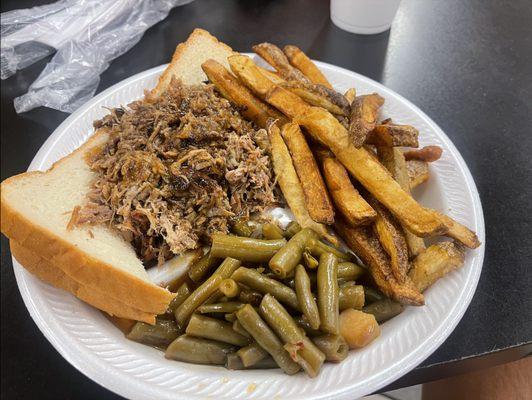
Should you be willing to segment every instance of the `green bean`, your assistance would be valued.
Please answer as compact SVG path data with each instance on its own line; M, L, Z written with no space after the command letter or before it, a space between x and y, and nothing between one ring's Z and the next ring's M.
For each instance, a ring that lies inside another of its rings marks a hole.
M348 308L351 308L359 310L364 306L365 298L364 293L364 289L362 285L357 285L351 284L355 282L349 282L342 286L339 291L339 310L342 311Z
M326 333L339 334L339 291L337 277L337 258L331 253L325 253L320 257L317 275L317 294L318 306L321 323L320 330Z
M213 234L211 252L214 257L232 257L239 260L249 262L268 262L275 253L285 245L286 239L270 240L264 240L233 236L221 234Z
M193 314L189 322L185 332L188 335L223 342L239 346L245 346L250 343L250 339L234 331L232 325L227 322L197 314Z
M320 318L318 308L311 290L310 278L307 274L305 268L301 265L296 266L295 281L295 289L301 310L309 322L311 327L314 329L318 329L320 325Z
M300 369L298 364L293 361L288 353L284 348L280 340L256 312L251 305L247 305L236 312L238 320L242 325L252 336L259 345L270 354L279 366L286 373L290 375L297 373Z
M247 332L239 322L240 321L236 320L232 322L232 327L234 331L247 338L251 338L250 334Z
M364 288L366 304L368 304L381 300L385 299L385 297L381 292L376 289L372 288L373 287L364 286Z
M196 310L202 314L215 313L232 313L236 311L244 305L243 303L239 302L225 302L221 303L214 303L202 305Z
M153 325L141 322L136 322L131 331L126 336L128 339L151 346L161 348L166 348L172 341L178 337L180 333L177 325L174 321L160 318L158 317L155 324Z
M261 273L264 276L268 278L276 280L281 281L280 277L278 276L274 273L269 270L268 270L264 272L260 272L261 269L257 269L257 271ZM293 276L292 277L293 279Z
M237 283L232 279L228 278L229 279L224 279L220 284L219 290L226 296L229 298L233 298L238 296L240 292L240 289Z
M164 356L168 359L198 364L219 365L224 365L228 356L226 355L235 351L235 347L225 343L182 335L173 341L168 347Z
M207 275L221 260L220 258L213 257L209 251L198 261L192 265L188 271L188 276L193 282L198 283L202 281Z
M334 247L328 245L322 242L318 239L312 239L307 243L306 250L310 252L314 257L318 258L325 253L331 253L335 255L338 259L342 261L346 261L350 259L350 255L342 252Z
M254 226L247 221L239 221L233 226L232 231L233 232L237 235L241 237L251 237L256 228L256 223L255 226Z
M262 227L262 233L264 238L267 239L271 240L276 239L280 239L284 238L283 232L281 228L279 228L276 224L272 223L264 223Z
M243 303L248 303L254 306L258 306L263 297L262 294L256 291L245 288L242 288L239 295L238 299Z
M232 370L257 369L273 369L278 368L276 361L266 353L267 357L259 361L252 366L248 367L245 366L240 358L236 353L232 353L227 356L226 368Z
M309 228L304 228L292 237L283 248L282 248L273 256L269 262L269 266L272 271L282 278L286 278L289 272L295 269L296 265L300 262L304 250L306 245L310 240L318 238L318 234Z
M243 284L252 289L264 294L271 293L281 301L296 310L299 310L299 305L296 293L291 289L285 285L273 279L265 277L253 269L249 269L244 267L241 267L233 273L232 278L236 281Z
M224 302L222 301L225 296L218 290L216 290L210 297L201 304L204 305L208 305L210 304Z
M232 323L233 322L236 320L236 316L234 312L232 313L228 313L224 315L224 319L227 321Z
M227 279L230 278L233 273L240 267L241 263L241 261L230 257L227 257L214 272L213 275L220 275L223 279Z
M370 304L362 308L363 312L374 315L375 319L379 324L384 322L392 318L401 313L404 309L402 305L396 302L386 298Z
M337 363L343 361L347 357L349 349L348 345L341 335L326 334L321 336L315 337L312 339L314 343L325 355L326 361L335 362Z
M307 251L304 251L303 254L303 258L305 262L305 264L309 269L313 270L317 268L319 263L318 260Z
M363 267L351 262L338 262L338 279L343 279L347 281L352 281L356 280L362 276L367 271Z
M325 359L325 355L317 348L305 334L303 330L299 327L281 304L270 294L266 294L263 299L259 308L261 315L272 329L273 329L285 344L284 348L288 351L293 360L300 364L309 376L315 377L319 371Z
M176 308L184 302L186 298L190 295L191 291L189 285L185 282L180 286L176 292L175 296L170 303L168 307L168 311L166 312L173 314Z
M312 337L317 336L323 335L323 331L322 333L319 329L313 329L307 319L302 315L303 316L295 317L294 320L300 328L302 328L307 335Z
M175 320L180 328L184 328L194 310L204 303L212 294L216 292L220 283L223 279L223 276L214 274L195 290L189 296L181 305L177 307L174 313Z
M290 239L291 238L297 233L301 230L301 226L295 221L291 221L287 226L284 232L285 237L289 238Z
M315 272L311 271L307 271L307 275L309 276L311 287L312 288L316 287L317 281L317 275ZM295 278L290 278L292 279L285 280L284 283L288 286L293 289L295 289Z
M244 366L246 367L250 367L254 365L263 359L269 356L269 353L256 342L254 340L250 345L243 347L237 351L237 353L241 359Z
M239 356L235 353L231 353L227 355L226 363L225 364L225 368L231 370L241 370L245 369L245 368Z

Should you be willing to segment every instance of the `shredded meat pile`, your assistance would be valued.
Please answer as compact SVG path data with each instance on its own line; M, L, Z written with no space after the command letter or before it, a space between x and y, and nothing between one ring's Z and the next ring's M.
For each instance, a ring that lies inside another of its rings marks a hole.
M85 204L72 215L76 224L108 223L116 228L134 245L140 258L145 262L156 261L160 264L173 255L199 246L200 241L208 242L213 232L227 232L231 223L240 218L247 218L277 203L270 157L256 143L263 143L265 132L242 118L237 108L219 95L212 85L186 86L175 80L162 97L134 102L127 107L112 110L110 115L95 123L95 128L106 127L111 129L110 138L104 147L90 160L91 168L100 174Z

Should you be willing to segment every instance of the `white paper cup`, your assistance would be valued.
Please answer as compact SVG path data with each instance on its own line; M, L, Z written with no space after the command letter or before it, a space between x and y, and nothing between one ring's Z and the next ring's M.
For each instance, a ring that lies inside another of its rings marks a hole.
M360 34L374 34L383 32L389 29L399 6L400 0L331 0L330 15L334 24L340 28L349 32Z

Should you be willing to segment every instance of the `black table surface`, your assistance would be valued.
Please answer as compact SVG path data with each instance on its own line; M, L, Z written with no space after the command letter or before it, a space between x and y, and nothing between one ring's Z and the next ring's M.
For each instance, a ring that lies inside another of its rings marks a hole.
M100 91L132 75L168 61L177 43L183 41L195 27L205 28L238 51L249 51L252 44L265 41L281 44L296 44L312 57L358 72L383 83L420 107L446 132L466 160L480 192L486 223L486 251L483 272L471 305L453 333L427 360L388 388L402 387L516 359L530 353L532 337L532 278L527 268L532 264L531 226L532 220L532 4L529 0L500 1L496 0L443 1L403 0L391 31L376 35L360 36L342 31L330 22L328 1L322 0L271 1L231 0L198 0L172 11L167 19L149 29L138 44L113 62L101 76ZM1 398L32 399L110 399L119 397L96 384L72 367L54 350L32 321L21 299L14 276L7 239L2 237L1 262ZM43 68L49 57L2 82L1 101L1 179L23 172L46 139L68 115L42 107L18 116L13 110L13 99L24 93ZM2 11L42 4L37 1L7 1L2 1Z

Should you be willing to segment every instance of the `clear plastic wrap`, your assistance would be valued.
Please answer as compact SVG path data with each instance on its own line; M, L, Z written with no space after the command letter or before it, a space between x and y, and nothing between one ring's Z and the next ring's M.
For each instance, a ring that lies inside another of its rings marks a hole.
M14 100L15 109L18 114L40 106L44 106L71 113L93 96L97 88L101 74L109 65L112 60L124 53L137 43L148 28L166 17L173 7L188 3L192 0L62 0L52 4L34 8L7 12L2 14L1 23L1 78L5 79L17 71L43 58L57 50L56 54L29 88L28 92Z

